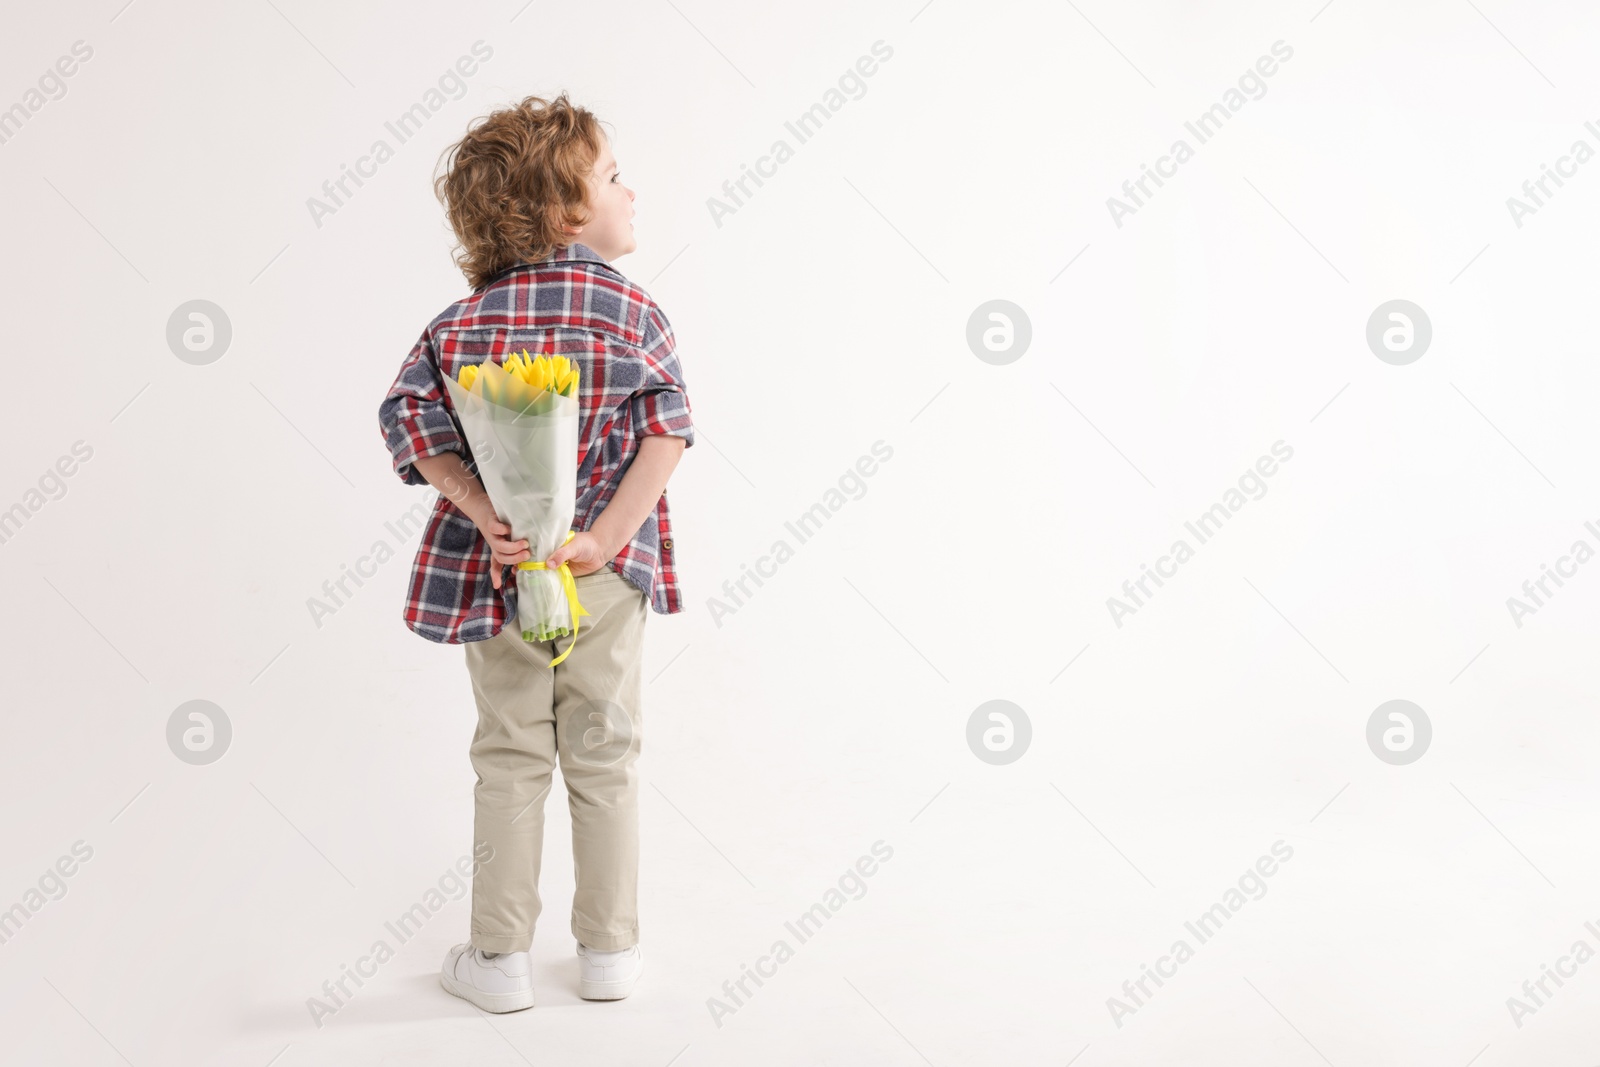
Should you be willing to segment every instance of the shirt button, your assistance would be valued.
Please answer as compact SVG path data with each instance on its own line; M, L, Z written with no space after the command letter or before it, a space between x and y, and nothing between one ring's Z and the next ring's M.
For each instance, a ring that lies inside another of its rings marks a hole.
M673 546L672 539L668 538L662 542L662 548L667 551L671 551Z

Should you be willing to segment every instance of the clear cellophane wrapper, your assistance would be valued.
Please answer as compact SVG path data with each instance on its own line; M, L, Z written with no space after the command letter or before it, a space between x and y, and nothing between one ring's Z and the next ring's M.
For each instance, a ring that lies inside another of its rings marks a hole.
M478 475L499 518L511 527L510 540L527 540L533 561L547 560L566 539L575 513L579 416L579 399L527 387L492 362L484 361L470 390L446 376L445 383L470 447ZM518 622L524 640L532 642L566 636L573 632L573 619L559 570L519 568L515 569Z

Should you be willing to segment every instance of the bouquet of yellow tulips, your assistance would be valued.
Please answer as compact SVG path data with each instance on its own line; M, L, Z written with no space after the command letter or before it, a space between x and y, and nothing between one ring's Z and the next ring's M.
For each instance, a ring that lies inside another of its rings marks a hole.
M489 361L462 368L456 379L444 380L472 452L478 475L498 516L512 528L511 540L527 539L532 559L517 565L515 595L518 624L525 642L552 640L572 634L575 644L579 618L587 614L578 600L575 583L567 564L552 572L543 561L575 534L570 528L575 513L579 416L579 368L565 357L542 354L530 357L526 350L506 356L499 365ZM550 663L557 666L571 651L571 645Z
M576 397L580 370L571 364L567 357L541 355L530 357L524 349L505 358L500 367L505 377L485 374L482 392L486 400L503 406L521 409L534 405L554 403L554 397ZM470 365L460 371L457 382L467 391L473 390L480 376L481 365Z

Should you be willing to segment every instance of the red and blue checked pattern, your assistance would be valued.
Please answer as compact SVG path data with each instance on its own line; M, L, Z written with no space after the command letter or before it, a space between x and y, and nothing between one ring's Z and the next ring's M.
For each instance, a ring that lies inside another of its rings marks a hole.
M694 445L691 411L669 321L648 295L584 244L561 247L546 259L512 266L432 320L410 352L379 409L379 424L397 475L408 484L428 484L412 465L416 458L454 450L474 470L471 453L441 378L456 377L463 366L502 360L513 350L565 356L581 369L577 497L573 530L589 530L614 494L645 435L674 435ZM408 628L431 641L455 644L489 639L517 614L514 569L504 568L502 589L493 589L491 552L472 520L441 494L434 506L414 560L404 614ZM684 609L676 570L666 494L609 565L642 591L656 613L671 614Z

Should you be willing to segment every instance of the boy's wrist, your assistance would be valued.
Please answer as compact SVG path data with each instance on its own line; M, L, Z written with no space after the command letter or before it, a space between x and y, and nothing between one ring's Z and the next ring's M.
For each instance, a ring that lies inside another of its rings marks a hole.
M494 516L494 510L487 493L475 479L470 483L464 483L457 479L451 479L440 491L453 505L477 525L481 525L488 518Z
M472 493L464 500L455 505L472 520L475 525L481 528L485 523L491 520L498 520L498 516L486 492Z
M605 558L609 563L632 539L631 534L621 534L614 528L616 516L612 515L608 518L608 508L592 524L589 531L599 542Z
M466 466L460 453L452 449L428 455L416 457L412 465L440 494L476 523L494 512L486 491L474 472Z

